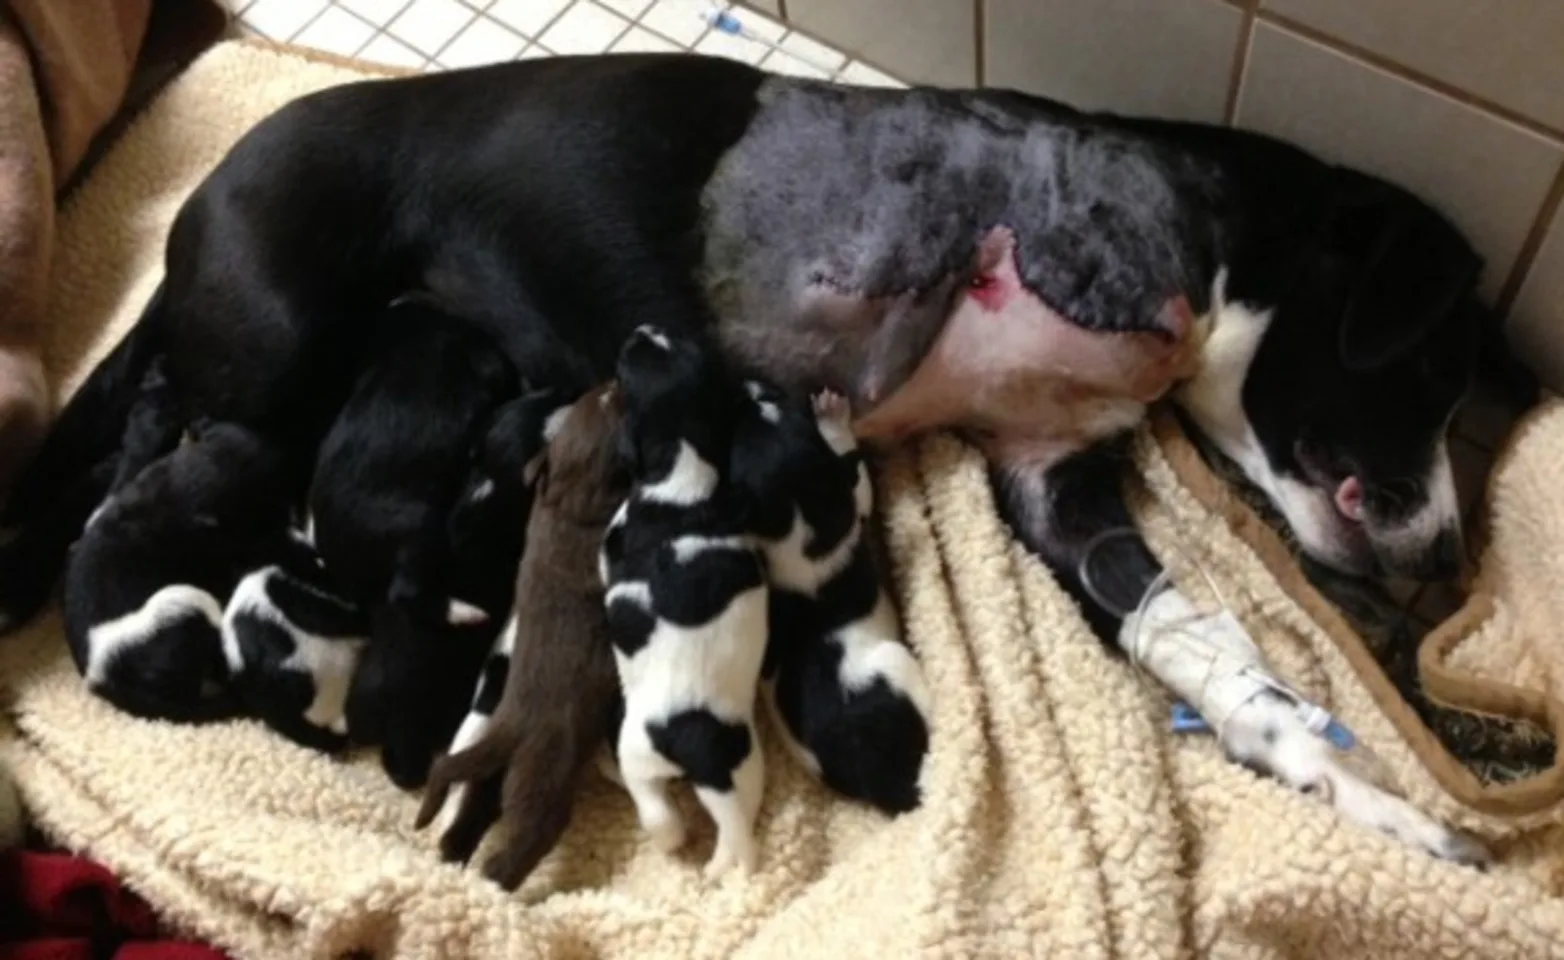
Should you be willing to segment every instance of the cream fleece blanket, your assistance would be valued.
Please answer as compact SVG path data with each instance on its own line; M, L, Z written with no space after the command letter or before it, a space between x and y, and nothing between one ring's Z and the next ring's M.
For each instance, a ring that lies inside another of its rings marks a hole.
M394 957L975 957L1546 957L1564 943L1564 837L1548 811L1517 822L1466 812L1439 788L1332 639L1264 567L1262 557L1195 497L1148 434L1139 451L1147 488L1139 509L1156 546L1179 541L1215 573L1279 672L1335 711L1379 753L1415 802L1497 840L1504 861L1487 874L1447 865L1343 822L1324 806L1227 763L1208 739L1167 734L1168 699L1103 650L1059 587L1004 533L977 456L952 440L933 439L885 463L878 475L884 518L906 622L936 698L923 808L894 822L824 794L775 748L761 824L762 872L707 883L698 869L711 844L709 826L685 857L665 858L637 837L629 799L602 780L589 783L567 838L518 895L505 895L474 873L437 863L431 837L410 831L416 800L393 789L369 759L338 763L294 747L250 722L185 729L125 718L83 692L53 615L0 645L0 668L10 720L0 739L37 821L56 837L109 863L178 925L243 957L320 958L363 949ZM163 235L180 200L244 129L292 96L355 78L351 69L240 43L209 52L136 123L64 210L47 359L67 390L131 323L158 279ZM1564 540L1557 484L1519 491L1554 507L1526 548L1537 557ZM1527 433L1564 456L1564 413L1553 411ZM1491 664L1480 641L1466 655Z

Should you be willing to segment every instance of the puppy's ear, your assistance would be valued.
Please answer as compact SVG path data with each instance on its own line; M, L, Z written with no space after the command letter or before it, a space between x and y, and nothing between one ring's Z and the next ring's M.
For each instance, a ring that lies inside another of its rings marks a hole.
M1454 311L1458 310L1477 282L1484 262L1457 229L1432 209L1410 197L1388 191L1385 197L1354 214L1359 229L1369 230L1367 252L1349 290L1338 334L1338 355L1346 369L1356 372L1374 371L1399 358L1418 345Z

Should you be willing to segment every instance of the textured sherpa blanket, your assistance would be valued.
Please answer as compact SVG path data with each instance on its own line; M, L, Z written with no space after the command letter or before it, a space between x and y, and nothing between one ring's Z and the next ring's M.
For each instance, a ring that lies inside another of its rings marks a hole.
M1502 859L1486 874L1440 862L1340 820L1321 800L1296 794L1226 761L1209 738L1168 733L1168 698L1103 649L1054 580L1007 535L995 512L980 458L953 440L933 438L884 462L877 479L904 620L934 690L933 740L921 810L893 821L826 795L776 749L759 828L763 867L753 878L702 879L710 828L681 857L664 857L637 836L630 801L604 780L589 781L568 836L517 895L505 895L473 872L438 863L431 838L410 830L417 800L392 788L369 758L336 762L297 748L249 721L192 729L134 720L85 695L52 615L0 644L7 719L0 740L36 821L56 838L105 862L177 925L242 957L319 958L360 950L396 957L1191 957L1544 957L1564 945L1564 838L1546 805L1509 820L1462 805L1436 779L1332 632L1223 504L1199 489L1198 468L1148 431L1137 449L1144 483L1137 509L1158 551L1177 543L1214 575L1280 674L1335 711L1382 758L1391 778L1417 803L1494 841ZM47 361L67 391L133 320L159 278L163 235L180 200L247 127L294 95L357 78L354 68L236 42L208 53L131 127L63 211ZM1483 672L1485 682L1522 683L1540 700L1558 683L1559 649L1548 632L1528 647L1513 624L1554 624L1564 500L1550 465L1564 455L1564 410L1539 412L1506 457L1490 549L1517 559L1492 565L1492 588L1528 601L1484 600L1491 614L1442 660L1447 671Z

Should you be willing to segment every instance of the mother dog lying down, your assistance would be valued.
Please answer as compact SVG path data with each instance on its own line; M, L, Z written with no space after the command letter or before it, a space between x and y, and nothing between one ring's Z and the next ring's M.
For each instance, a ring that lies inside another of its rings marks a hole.
M1274 499L1312 555L1347 570L1450 574L1460 549L1442 432L1466 388L1483 320L1471 297L1481 263L1452 225L1407 193L1249 133L1080 113L1047 101L1002 91L868 90L775 77L723 59L651 55L546 60L343 86L295 101L248 133L186 202L169 235L165 279L140 323L73 398L6 509L9 523L27 522L5 566L43 575L0 578L0 611L17 620L35 611L87 511L79 492L116 456L139 373L160 355L186 416L240 421L291 453L302 477L385 303L411 289L495 335L529 381L577 390L609 375L619 343L640 323L714 336L733 361L796 392L832 389L851 398L861 436L889 440L934 427L960 428L986 451L1003 511L1019 538L1056 572L1105 641L1119 643L1123 616L1160 570L1137 536L1122 540L1087 591L1080 566L1102 534L1128 526L1114 444L1177 382L1192 418ZM1216 723L1229 754L1304 791L1319 790L1345 816L1451 860L1481 860L1474 844L1348 771L1280 696L1201 687L1211 663L1203 648L1169 646L1146 667ZM1176 614L1181 598L1170 592L1150 612ZM1203 366L1199 331L1215 325Z

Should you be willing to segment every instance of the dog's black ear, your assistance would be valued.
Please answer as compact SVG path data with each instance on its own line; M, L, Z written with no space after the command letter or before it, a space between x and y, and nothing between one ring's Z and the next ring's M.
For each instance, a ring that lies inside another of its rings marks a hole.
M1357 270L1344 307L1339 330L1338 350L1341 363L1352 372L1375 371L1400 357L1420 343L1471 295L1484 263L1458 230L1432 209L1413 198L1386 188L1384 196L1353 213L1354 229L1368 230L1366 255Z

